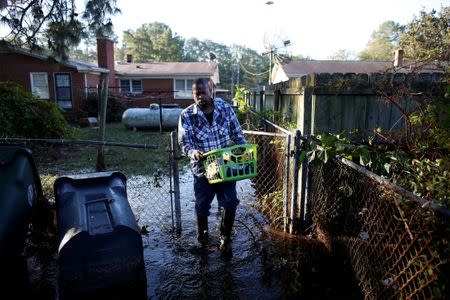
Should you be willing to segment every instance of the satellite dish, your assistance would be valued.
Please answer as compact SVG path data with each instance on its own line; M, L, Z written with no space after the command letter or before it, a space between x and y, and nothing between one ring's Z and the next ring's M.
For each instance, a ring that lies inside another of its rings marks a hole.
M273 59L283 63L290 61L292 56L292 51L290 39L287 36L287 35L280 30L270 30L265 32L263 42L264 47L265 51L263 54L271 54Z

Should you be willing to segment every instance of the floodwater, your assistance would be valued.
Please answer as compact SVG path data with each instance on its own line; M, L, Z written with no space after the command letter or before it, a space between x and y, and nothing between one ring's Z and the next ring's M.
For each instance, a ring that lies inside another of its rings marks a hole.
M264 216L254 208L256 201L250 180L238 181L237 188L240 204L237 210L233 236L233 256L229 261L223 260L218 250L219 240L219 227L221 216L216 200L213 201L209 219L209 244L205 250L200 247L196 239L196 226L194 204L193 181L190 171L186 167L180 175L182 230L181 236L165 234L153 227L148 236L143 237L149 299L282 299L302 297L306 299L316 298L325 299L346 298L361 298L349 272L348 261L330 255L321 243L305 237L289 237L281 233L271 231Z
M192 176L189 171L184 171L180 177L180 184L182 216L182 231L181 236L158 234L156 230L143 239L148 282L148 295L150 299L175 299L184 298L207 299L211 298L232 299L275 299L281 295L281 285L276 282L263 282L261 275L263 266L261 264L259 243L261 239L261 227L265 219L251 207L255 202L251 196L252 190L249 181L242 181L238 183L238 192L241 203L238 207L235 224L235 232L233 236L233 256L228 262L222 259L218 250L219 240L219 226L221 217L217 205L217 201L213 201L209 223L210 241L206 250L199 247L196 237L196 223L195 218Z
M219 238L220 211L214 199L209 222L210 241L208 247L204 248L199 247L196 237L196 225L194 207L193 179L189 169L185 168L181 173L180 178L182 230L180 235L163 230L150 223L147 236L143 234L144 256L147 279L147 293L149 299L282 299L295 298L312 299L361 298L349 272L348 260L330 255L322 244L306 237L290 237L278 232L271 231L264 216L253 207L257 200L252 196L254 191L249 180L239 181L237 187L240 203L237 212L233 237L233 257L229 260L222 259L218 250ZM52 254L43 260L32 256L28 261L32 284L32 295L37 296L41 299L57 299L56 274L56 254ZM167 216L167 224L171 223L170 216Z

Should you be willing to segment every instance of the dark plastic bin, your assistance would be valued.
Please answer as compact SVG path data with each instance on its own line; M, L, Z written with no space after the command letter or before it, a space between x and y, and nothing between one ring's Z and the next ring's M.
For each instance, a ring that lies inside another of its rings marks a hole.
M142 238L133 213L127 199L125 176L119 172L104 172L73 176L61 177L56 180L54 187L58 218L59 243L59 255L58 255L60 295L63 299L96 298L99 294L103 297L123 295L133 295L134 299L146 299L146 279L143 252Z
M40 180L33 157L30 150L20 146L4 145L0 145L0 267L0 287L2 290L7 289L16 289L24 286L28 284L28 274L25 259L22 254L24 248L27 231L28 226L30 222L31 213L38 200L42 195L42 190Z

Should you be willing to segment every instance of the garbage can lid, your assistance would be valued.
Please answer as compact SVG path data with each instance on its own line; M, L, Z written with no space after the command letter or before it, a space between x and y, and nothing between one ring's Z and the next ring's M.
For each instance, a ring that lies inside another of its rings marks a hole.
M26 156L30 164L36 184L37 194L38 192L38 198L42 198L43 194L42 187L39 174L34 160L32 154L31 150L25 147L16 145L0 145L0 167L9 164L13 160L16 155L22 155Z
M1 145L0 148L0 164L3 165L8 164L14 157L18 152L24 154L28 157L31 158L31 151L27 148L15 145Z

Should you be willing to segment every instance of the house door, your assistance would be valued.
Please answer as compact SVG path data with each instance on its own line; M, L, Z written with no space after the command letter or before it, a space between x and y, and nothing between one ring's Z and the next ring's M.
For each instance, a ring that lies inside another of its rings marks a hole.
M72 96L71 81L71 77L69 73L56 73L55 76L55 84L56 100L59 107L64 108L72 108Z

